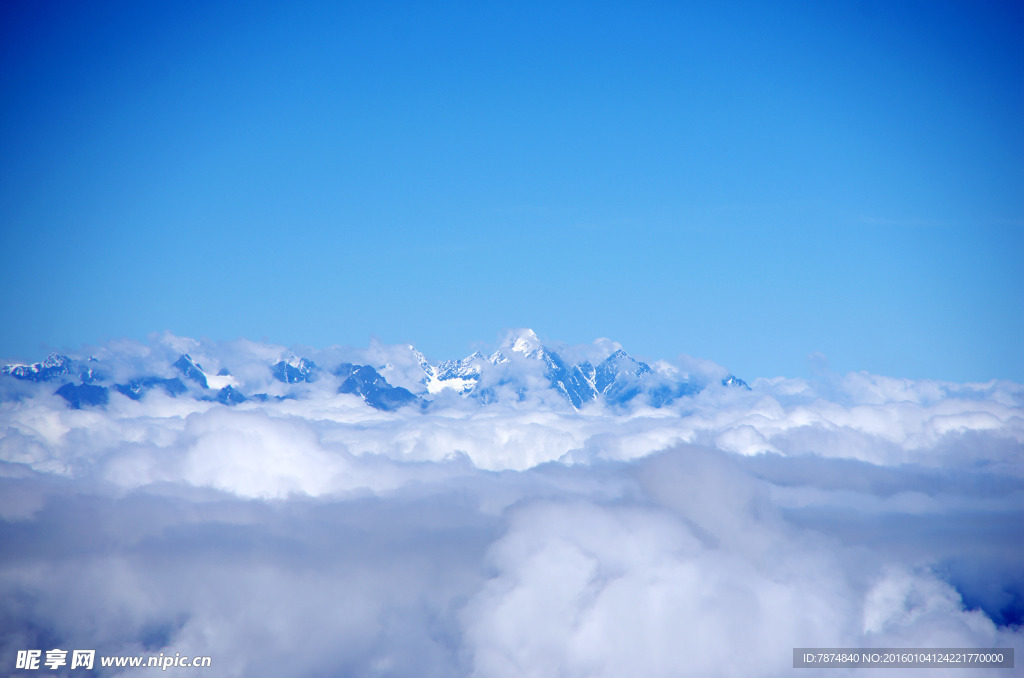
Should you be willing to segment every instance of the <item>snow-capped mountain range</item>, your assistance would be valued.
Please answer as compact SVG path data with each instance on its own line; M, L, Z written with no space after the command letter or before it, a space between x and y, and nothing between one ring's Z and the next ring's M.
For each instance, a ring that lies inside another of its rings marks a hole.
M578 410L597 403L613 407L642 405L656 408L711 387L748 388L744 381L730 374L716 380L696 378L671 368L654 368L613 345L601 360L567 360L543 343L531 329L513 331L491 355L476 352L466 358L433 364L413 346L403 347L414 365L411 384L406 372L407 388L391 384L385 375L395 371L390 362L375 366L342 361L323 367L310 358L292 354L265 363L264 382L250 378L254 369L246 365L247 380L239 380L224 366L212 374L186 352L153 373L127 374L117 357L77 359L55 353L32 365L8 365L0 368L0 383L14 381L44 389L60 382L55 392L73 408L104 407L113 396L139 400L154 391L173 398L189 397L233 406L244 402L306 398L329 393L356 395L373 408L389 411L408 406L430 408L438 400L453 395L487 404L510 399L522 400L537 389L553 391ZM24 389L3 388L0 397L8 400L23 397ZM245 393L247 384L279 384L262 392Z

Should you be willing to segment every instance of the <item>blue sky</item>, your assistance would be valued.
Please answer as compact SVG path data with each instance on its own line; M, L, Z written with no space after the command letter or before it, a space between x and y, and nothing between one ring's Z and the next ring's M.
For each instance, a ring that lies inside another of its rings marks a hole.
M807 374L809 353L823 352L834 370L957 380L1024 379L1024 8L1009 2L592 3L101 3L4 3L0 22L0 303L4 310L0 357L35 361L46 351L158 331L218 339L246 338L311 345L413 342L433 359L460 357L509 327L532 326L542 337L576 343L607 335L643 358L687 353L721 363L743 377Z

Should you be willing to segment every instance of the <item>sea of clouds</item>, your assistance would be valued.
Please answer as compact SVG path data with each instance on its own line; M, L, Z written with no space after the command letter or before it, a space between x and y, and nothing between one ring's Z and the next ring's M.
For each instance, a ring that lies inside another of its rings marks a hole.
M338 394L330 378L302 386L302 397L228 406L151 391L138 402L113 393L106 408L69 409L52 389L23 389L0 404L0 668L13 676L18 649L97 649L97 655L210 655L216 676L400 676L543 677L860 675L864 670L793 670L793 647L1015 647L1024 646L1024 386L1014 383L956 384L822 371L818 379L749 379L751 389L712 387L660 409L573 408L549 388L485 405L448 392L427 408L375 411L352 394ZM145 344L125 340L84 350L112 373L172 375L169 364L186 351L211 374L225 366L244 392L283 392L267 367L290 353L282 347L245 341L216 343L163 335ZM392 384L421 391L419 366L407 347L374 344L368 348L302 352L324 365L344 360L377 366ZM682 356L657 369L716 374L721 368ZM949 669L949 676L993 675L992 670ZM88 670L23 671L87 677ZM97 667L92 675L136 675ZM195 675L197 669L169 669L165 675ZM577 352L605 351L607 341Z

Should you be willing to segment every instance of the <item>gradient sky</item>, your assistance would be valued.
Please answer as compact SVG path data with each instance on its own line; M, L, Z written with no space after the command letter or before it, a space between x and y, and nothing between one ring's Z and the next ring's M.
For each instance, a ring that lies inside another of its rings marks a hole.
M47 351L165 330L189 336L325 346L412 342L434 360L463 356L509 327L531 326L544 338L576 343L607 335L641 358L684 353L717 361L743 377L809 374L808 354L822 352L834 370L956 380L1024 379L1024 5L1018 2L554 3L352 3L58 2L4 3L0 12L0 300L0 358L38 361Z

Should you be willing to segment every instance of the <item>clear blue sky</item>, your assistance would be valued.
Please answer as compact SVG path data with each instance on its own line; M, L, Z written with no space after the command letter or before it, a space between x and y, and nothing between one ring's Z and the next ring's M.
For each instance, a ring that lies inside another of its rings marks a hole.
M0 324L0 357L35 360L46 350L159 331L217 339L246 338L313 345L413 342L434 359L460 357L508 327L531 326L546 338L576 343L608 335L639 356L670 357L681 352L718 361L744 377L807 374L807 354L822 351L835 369L957 380L1024 379L1024 4L1017 2L806 2L356 3L58 2L4 2L0 17Z

